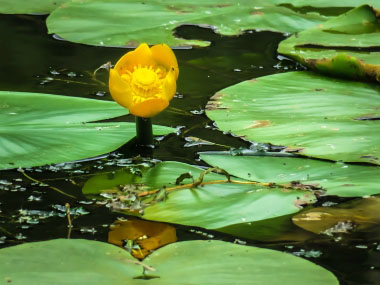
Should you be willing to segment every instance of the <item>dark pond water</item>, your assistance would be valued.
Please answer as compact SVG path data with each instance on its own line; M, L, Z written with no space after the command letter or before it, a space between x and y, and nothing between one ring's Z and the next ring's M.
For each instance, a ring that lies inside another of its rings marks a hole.
M209 29L185 26L175 32L182 37L205 39L213 42L209 48L179 49L175 51L179 61L180 71L177 96L166 111L154 118L154 123L174 127L182 126L180 134L167 136L153 152L153 158L157 160L172 160L201 165L196 152L210 150L224 150L231 147L249 147L249 143L214 129L211 121L204 115L203 110L209 98L218 90L247 79L301 68L294 63L276 56L277 43L286 37L282 34L266 32L249 32L238 37L221 37ZM141 151L132 144L128 144L108 156L95 160L27 169L26 174L37 181L33 181L16 170L0 171L0 248L27 242L66 237L68 230L64 206L67 202L80 213L74 217L74 227L70 237L107 241L108 226L122 214L112 212L103 205L81 195L81 188L86 180L99 173L115 171L123 167L127 159L134 157ZM60 41L47 34L44 16L0 15L0 90L49 93L105 100L111 100L106 84L108 75L100 70L96 82L91 75L96 68L108 61L115 63L119 57L125 53L126 49L93 47ZM380 240L377 230L363 231L332 238L311 234L298 228L291 223L290 217L285 217L287 226L286 235L260 240L241 238L190 227L176 226L179 240L208 239L200 232L212 234L214 238L234 242L237 238L249 244L289 252L308 259L334 272L343 284L380 284ZM184 147L190 135L222 145ZM52 186L79 198L71 199L54 191ZM336 199L328 197L323 201L341 202ZM133 117L127 116L121 120L131 121Z

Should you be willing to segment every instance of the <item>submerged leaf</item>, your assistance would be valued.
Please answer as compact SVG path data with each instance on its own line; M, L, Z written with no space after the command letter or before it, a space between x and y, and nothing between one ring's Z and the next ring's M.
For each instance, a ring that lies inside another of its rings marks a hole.
M217 229L217 231L240 237L245 239L256 240L267 242L304 242L310 239L315 239L315 235L296 226L292 222L292 215L288 215L271 219L267 219L262 221L241 223Z
M176 232L175 228L167 224L155 222L133 219L134 220L121 221L117 221L110 227L110 231L108 237L108 242L123 247L123 246L135 257L141 259L147 256L154 250L163 246L177 241Z
M323 0L312 0L314 1L306 0L271 0L276 4L289 4L295 7L317 7L324 8L345 7L355 7L359 5L368 4L375 7L380 8L380 3L376 0L343 0L339 1Z
M370 197L372 198L358 199L335 206L329 207L320 207L305 211L296 215L292 218L293 222L299 227L317 234L323 234L332 235L338 233L347 233L353 231L363 231L372 228L378 227L380 223L380 214L378 210L380 205L380 198L374 197Z

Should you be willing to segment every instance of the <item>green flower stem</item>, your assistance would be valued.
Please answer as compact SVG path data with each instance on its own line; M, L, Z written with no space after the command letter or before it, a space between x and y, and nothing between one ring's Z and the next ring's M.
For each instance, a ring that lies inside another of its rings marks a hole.
M153 139L152 122L150 118L136 117L136 134L137 144L141 146L153 146Z

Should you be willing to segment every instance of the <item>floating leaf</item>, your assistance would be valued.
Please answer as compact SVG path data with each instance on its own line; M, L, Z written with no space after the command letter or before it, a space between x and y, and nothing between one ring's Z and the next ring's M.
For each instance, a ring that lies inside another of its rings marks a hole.
M124 246L134 257L142 259L148 255L154 250L163 246L177 241L176 230L174 227L167 224L155 222L133 219L134 220L117 221L112 225L108 237L108 242L122 247L125 242Z
M380 146L380 120L374 120L380 116L380 89L378 85L327 78L308 72L291 72L261 77L253 80L240 83L222 90L215 94L208 104L206 113L209 118L215 121L220 129L248 139L264 143L287 146L288 151L296 151L303 155L332 160L350 162L366 162L379 164Z
M346 197L372 195L380 193L379 185L380 183L380 167L374 166L351 165L310 159L287 157L249 156L232 156L227 153L203 153L199 156L209 164L223 168L231 174L246 179L263 182L272 182L282 184L298 184L313 187L322 187L327 191L326 195L336 195Z
M85 195L98 195L103 192L104 194L106 190L115 190L117 187L128 184L134 184L140 181L141 177L132 171L133 168L126 167L119 170L110 172L102 173L93 176L85 182L82 188L82 193Z
M313 69L332 75L354 78L362 78L380 81L380 22L379 11L367 5L364 5L339 16L308 30L298 33L280 43L278 52L299 61L304 64Z
M339 284L336 278L329 272L303 259L281 252L260 248L243 246L219 241L190 241L171 244L155 252L143 261L158 269L157 272L166 272L165 278L153 279L162 284L168 284L170 280L176 280L174 284L208 284L210 285L231 284ZM273 272L276 272L276 278L273 278Z
M47 14L54 10L62 4L69 1L67 0L30 0L26 1L22 0L0 0L0 13L9 14Z
M89 121L101 120L127 114L126 110L113 102L63 96L44 94L0 91L0 119L1 123L0 130L0 169L35 166L52 163L59 163L92 157L113 151L135 136L135 124L118 122L106 123L85 123ZM174 130L170 128L159 126L155 128L155 134L164 134Z
M300 205L314 202L315 198L311 192L286 189L255 184L246 180L234 183L228 183L225 176L221 174L210 173L204 176L203 182L198 187L194 187L192 178L186 178L182 181L182 185L175 185L176 180L181 174L190 172L197 179L205 170L187 164L176 162L163 162L149 170L143 178L143 182L152 189L165 187L168 197L164 200L147 207L144 212L143 219L154 220L187 225L197 226L209 229L215 229L238 223L257 221L294 213L300 210Z
M328 207L320 207L305 211L292 217L293 222L299 227L317 234L324 234L331 235L335 233L347 233L353 231L362 231L367 230L370 228L378 227L380 223L380 214L378 210L380 205L380 198L374 197L363 199L356 199L336 206Z
M0 260L2 265L0 268L0 280L13 284L62 284L66 283L73 284L123 284L122 281L141 274L140 266L134 264L135 260L131 255L121 248L101 242L77 239L73 240L65 239L57 239L44 242L34 242L6 248L0 250Z
M152 284L207 284L212 285L249 284L294 284L327 285L338 284L336 277L327 270L304 259L282 252L260 248L243 246L220 241L187 241L168 245L154 252L141 263L133 258L129 253L118 247L101 242L77 239L73 240L60 239L51 241L28 243L6 248L0 250L0 279L7 283L18 284L116 284L144 284L148 282ZM276 272L276 278L273 278L273 272Z
M169 0L171 1L153 0L143 2L135 0L126 1L118 0L103 1L99 0L72 1L57 9L48 17L47 22L49 33L54 33L69 41L93 45L108 46L136 46L142 42L153 44L165 43L172 46L187 46L191 45L206 46L211 43L205 41L175 38L173 31L177 26L190 24L211 27L222 35L237 35L246 30L253 29L267 30L285 32L294 32L309 28L326 20L327 18L316 13L304 14L298 13L284 7L268 6L267 1L259 1L245 0L237 2L232 0L227 0L222 3L216 0L198 1Z

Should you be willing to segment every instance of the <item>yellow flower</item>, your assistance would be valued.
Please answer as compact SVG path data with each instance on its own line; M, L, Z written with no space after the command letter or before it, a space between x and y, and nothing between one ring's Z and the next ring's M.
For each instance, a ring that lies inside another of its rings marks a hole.
M111 95L116 102L129 109L130 113L136 116L148 118L156 115L166 108L176 92L176 82L179 72L177 60L172 50L165 44L156 45L149 48L147 44L143 43L138 46L135 50L127 53L119 59L114 68L110 70L109 87Z

